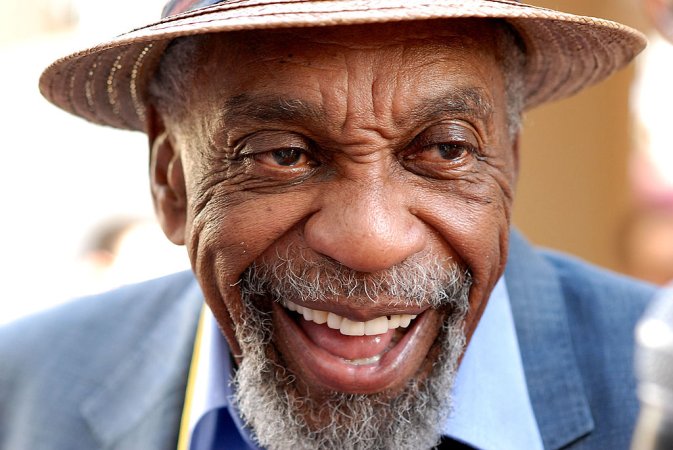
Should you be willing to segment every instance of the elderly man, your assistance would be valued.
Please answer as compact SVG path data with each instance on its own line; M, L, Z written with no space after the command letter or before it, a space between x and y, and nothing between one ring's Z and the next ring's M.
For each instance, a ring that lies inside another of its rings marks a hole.
M637 410L631 366L632 330L651 289L559 255L536 252L509 225L518 165L518 130L523 109L568 95L609 75L639 52L645 43L638 33L615 23L570 15L504 0L436 1L287 0L183 1L167 4L165 20L56 62L41 77L42 94L61 107L96 123L145 131L149 137L151 188L159 221L170 241L187 247L194 273L168 277L73 304L6 329L0 335L0 447L11 449L61 448L334 449L513 448L626 448Z

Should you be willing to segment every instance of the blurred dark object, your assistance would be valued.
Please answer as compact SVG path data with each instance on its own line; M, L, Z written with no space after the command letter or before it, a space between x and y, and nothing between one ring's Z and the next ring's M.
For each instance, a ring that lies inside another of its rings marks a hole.
M641 409L632 444L632 450L658 450L673 449L673 289L662 290L650 306L636 327L636 346L635 363L638 382L638 396L641 402Z
M643 0L646 11L650 19L658 30L666 38L673 42L673 0Z
M82 258L89 261L96 266L106 269L113 263L119 251L124 238L132 229L144 222L140 219L131 217L117 217L106 220L93 229L86 242L85 247L82 253Z

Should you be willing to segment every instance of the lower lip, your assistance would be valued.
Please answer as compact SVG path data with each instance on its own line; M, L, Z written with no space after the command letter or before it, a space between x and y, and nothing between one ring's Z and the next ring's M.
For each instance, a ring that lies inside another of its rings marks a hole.
M382 353L378 359L370 364L357 365L331 353L313 343L289 315L281 305L273 303L275 335L275 342L291 370L310 387L342 392L369 394L402 387L420 368L437 336L441 320L438 312L431 309L418 316L403 336L393 347Z

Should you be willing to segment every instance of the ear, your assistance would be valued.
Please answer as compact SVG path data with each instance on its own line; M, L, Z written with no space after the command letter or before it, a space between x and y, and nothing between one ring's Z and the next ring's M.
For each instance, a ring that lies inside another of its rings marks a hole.
M185 241L186 211L187 205L185 179L180 153L175 147L172 137L166 128L164 121L154 107L150 105L147 109L147 131L150 149L150 175L151 191L156 215L160 225L169 240L178 245L183 245Z

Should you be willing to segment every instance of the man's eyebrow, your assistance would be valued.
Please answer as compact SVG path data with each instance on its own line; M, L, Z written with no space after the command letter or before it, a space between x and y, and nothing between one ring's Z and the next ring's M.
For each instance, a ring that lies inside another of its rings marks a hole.
M242 93L226 100L222 110L221 118L224 124L245 120L267 122L285 122L304 123L308 122L319 123L325 120L322 109L308 102L298 99L291 99L270 95L254 95L246 93Z
M244 93L226 99L221 114L222 123L226 125L243 121L298 123L311 123L318 126L325 125L326 120L323 109L309 102L299 99L268 95L260 95ZM423 100L409 111L400 116L396 122L401 125L421 122L448 115L459 115L484 120L489 118L493 112L493 106L488 96L483 88L471 87L454 87L438 95Z
M485 120L491 117L493 113L493 104L483 88L471 87L459 87L457 88L452 88L438 96L434 96L423 100L418 105L402 116L398 123L417 122L422 122L446 115L460 115Z

